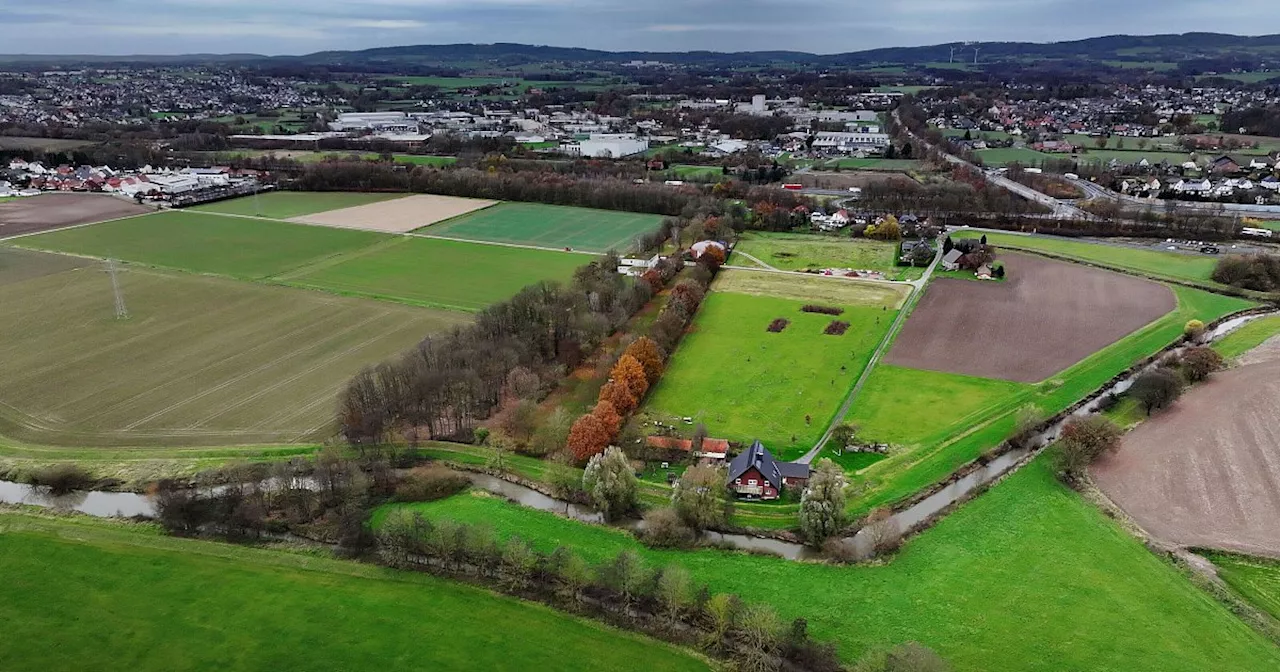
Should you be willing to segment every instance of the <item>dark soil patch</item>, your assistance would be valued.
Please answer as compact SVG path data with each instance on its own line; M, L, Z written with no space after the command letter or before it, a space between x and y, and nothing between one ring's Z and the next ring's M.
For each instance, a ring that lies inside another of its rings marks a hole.
M850 326L850 323L838 320L830 322L824 330L824 334L829 335L842 335L847 331Z
M790 320L783 318L776 318L768 325L767 330L768 332L777 333L782 331L790 324Z
M951 278L935 279L908 320L885 361L900 366L1030 383L1042 381L1175 309L1177 299L1168 287L1145 279L1086 266L1019 254L1002 254L1010 279L1001 283L981 283Z
M39 232L153 212L151 208L122 199L102 194L64 193L49 193L0 203L0 239L23 234Z

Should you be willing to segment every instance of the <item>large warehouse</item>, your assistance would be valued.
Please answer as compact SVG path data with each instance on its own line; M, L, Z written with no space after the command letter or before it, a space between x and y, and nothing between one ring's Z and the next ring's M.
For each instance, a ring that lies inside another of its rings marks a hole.
M649 145L648 139L638 138L631 134L593 134L589 139L580 141L577 147L577 153L584 157L601 158L623 158L648 151ZM573 146L566 148L572 152Z

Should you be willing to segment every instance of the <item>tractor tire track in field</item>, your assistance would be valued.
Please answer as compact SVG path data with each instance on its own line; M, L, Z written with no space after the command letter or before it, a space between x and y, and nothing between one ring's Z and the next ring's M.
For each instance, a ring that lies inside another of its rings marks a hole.
M359 323L350 326L335 334L331 334L329 338L316 342L236 376L190 397L185 398L174 403L124 427L125 430L132 430L181 407L227 388L252 376L275 367L282 363L330 342L385 316L387 312L381 312Z
M319 361L306 369L279 381L211 414L193 424L191 428L198 428L211 420L243 406L296 381L343 357L363 349L376 342L385 338L388 334L380 333L375 336ZM389 312L385 312L377 317L367 321L358 326L363 326L376 319L388 316Z
M119 400L82 419L81 422L90 422L119 409L151 393L162 390L204 373L214 368L245 357L263 349L291 338L301 333L313 330L332 316L323 316L305 325L285 333L278 335L251 348L239 351L233 354L166 382L152 387L124 399ZM97 394L99 392L94 392L54 408L55 411ZM257 330L261 329L263 325L257 325Z

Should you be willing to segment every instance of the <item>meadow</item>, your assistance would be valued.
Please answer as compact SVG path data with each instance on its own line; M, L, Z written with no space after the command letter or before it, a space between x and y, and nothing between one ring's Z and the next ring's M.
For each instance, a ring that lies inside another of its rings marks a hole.
M568 281L576 269L593 260L587 255L518 248L417 237L398 237L381 245L352 254L335 257L276 276L273 280L293 286L327 291L341 294L394 301L413 305L463 311L476 311L513 295L525 286L546 280Z
M22 247L118 260L200 273L218 274L243 279L262 279L320 259L370 246L390 237L376 233L184 211L168 211L154 214L43 234L21 239Z
M0 572L7 578L0 590L0 619L7 627L0 645L0 667L7 670L72 669L110 668L137 670L380 670L403 669L460 670L619 670L644 659L646 670L706 670L707 662L674 647L536 605L434 577L288 551L259 549L163 536L153 527L70 519L58 520L14 512L0 512Z
M504 203L419 229L419 233L444 237L555 248L568 248L596 252L615 250L621 253L630 250L634 238L658 228L662 217L657 215L529 203Z
M1033 166L1047 160L1065 158L1067 155L1053 155L1025 148L998 148L978 150L975 152L985 165L991 167L1003 166L1015 162Z
M885 564L844 566L804 563L716 550L664 551L646 549L624 532L579 523L486 496L464 495L411 507L434 519L453 519L490 526L502 537L519 535L547 553L562 544L591 560L605 559L624 549L634 549L653 567L678 562L717 592L732 592L771 603L784 619L805 618L814 637L836 642L843 658L851 662L873 647L916 640L936 650L960 671L1121 670L1135 672L1215 669L1229 659L1233 670L1273 670L1280 662L1278 650L1087 503L1055 480L1044 460L1039 459L917 536Z
M829 268L844 268L881 271L892 279L900 269L895 265L896 245L892 242L799 234L745 232L734 248L735 253L745 253L777 269L792 271ZM750 260L735 255L730 263L745 265L751 265Z
M1225 359L1230 360L1240 356L1280 333L1280 316L1270 316L1256 319L1245 324L1214 343L1212 347Z
M893 321L896 312L887 305L838 304L845 312L838 316L802 312L800 308L809 300L738 294L718 288L707 297L693 325L669 363L669 368L643 407L643 417L669 422L686 416L705 424L712 436L747 442L758 439L783 460L796 458L816 442ZM851 323L851 330L840 336L823 334L825 326L835 319ZM787 318L791 323L779 334L765 330L775 318Z
M1221 578L1238 593L1255 606L1280 621L1280 561L1218 552L1205 552L1205 556L1214 563Z
M1217 256L1177 253L1125 245L1097 243L1046 236L1031 236L986 232L988 242L998 247L1048 253L1057 256L1136 272L1158 278L1193 282L1208 285L1216 284L1210 278L1218 260Z
M465 322L466 315L337 297L320 293L127 266L117 273L129 317L116 320L110 279L97 264L17 281L0 292L0 343L7 344L0 360L0 433L20 441L63 446L159 446L218 445L318 441L332 434L337 394L352 374L412 346L426 334ZM49 255L52 265L66 258Z
M287 219L326 211L375 203L405 197L404 193L310 192L273 191L251 196L242 197L191 207L188 211L264 217L278 219Z
M826 162L821 168L830 170L836 168L845 169L893 171L899 172L918 171L923 169L923 162L916 160L908 159L865 158L861 159L847 158Z

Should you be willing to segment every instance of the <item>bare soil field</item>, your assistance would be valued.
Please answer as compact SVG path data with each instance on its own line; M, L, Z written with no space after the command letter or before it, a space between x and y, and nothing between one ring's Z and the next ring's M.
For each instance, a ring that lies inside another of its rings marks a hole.
M1119 452L1101 459L1091 470L1099 487L1151 534L1160 540L1184 546L1206 547L1280 558L1280 361L1275 359L1215 374L1213 379L1190 390L1171 409L1145 422L1126 436Z
M25 234L52 230L80 224L90 223L148 213L154 210L110 195L74 193L50 193L37 196L0 203L0 239Z
M496 201L435 195L416 195L408 197L292 218L292 222L393 233L403 233L494 205Z
M1009 279L1002 283L946 278L934 280L897 338L885 361L899 366L1031 383L1042 381L1176 308L1176 297L1168 287L1143 279L1090 267L1018 254L1001 254Z

